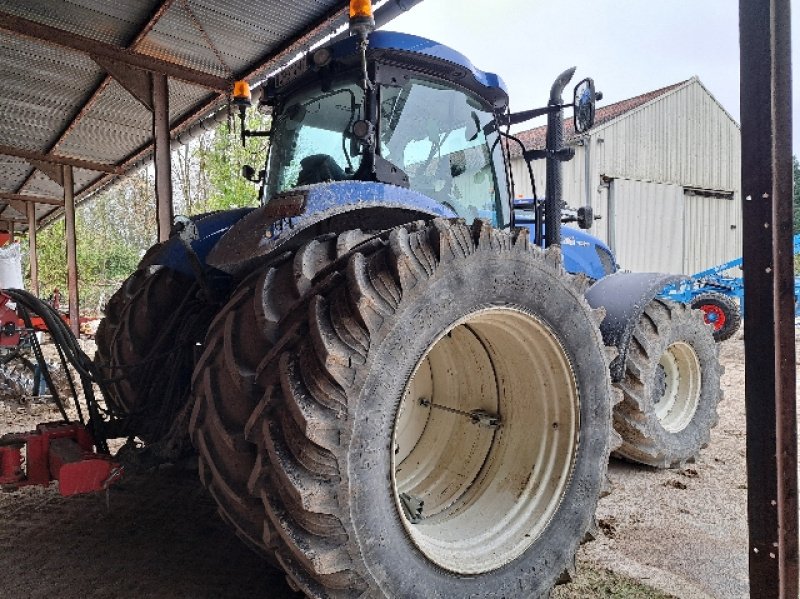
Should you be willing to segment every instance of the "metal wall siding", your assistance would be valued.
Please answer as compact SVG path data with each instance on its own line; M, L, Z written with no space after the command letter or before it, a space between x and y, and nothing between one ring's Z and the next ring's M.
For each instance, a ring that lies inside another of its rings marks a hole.
M715 197L704 197L686 192L684 206L684 220L686 224L686 231L683 272L689 274L703 270L710 266L726 262L740 256L742 252L742 214L738 192L731 200Z
M614 249L621 268L635 271L651 271L677 273L683 270L683 189L680 185L663 184L619 179L613 181L611 188Z
M679 183L684 186L733 191L739 187L739 130L736 125L697 81L690 81L687 85L633 112L607 127L592 134L596 144L604 147L597 155L596 169L606 176Z
M588 203L603 220L597 221L589 232L607 242L614 241L622 267L634 270L656 270L691 273L741 255L740 162L739 128L701 84L694 78L683 86L592 131L589 138L589 198L585 188L586 146L575 146L576 157L564 165L564 198L568 205L575 206ZM530 187L524 161L517 159L512 163L518 192L530 197ZM734 192L734 201L683 194L685 188ZM543 160L533 164L539 196L543 197L546 183ZM610 178L613 207L608 205L609 190L602 182ZM682 227L688 231L685 237L681 233ZM612 207L616 215L607 214Z

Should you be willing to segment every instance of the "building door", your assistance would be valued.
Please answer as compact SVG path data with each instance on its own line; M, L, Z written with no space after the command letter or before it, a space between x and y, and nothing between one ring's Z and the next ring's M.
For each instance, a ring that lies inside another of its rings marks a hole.
M684 218L686 225L683 272L692 274L739 257L742 252L742 222L741 207L733 192L723 192L694 189L685 189Z
M609 188L609 243L616 255L617 261L622 269L640 272L654 272L679 273L683 271L684 260L683 256L684 238L683 224L684 214L684 195L682 186L627 179L612 179Z

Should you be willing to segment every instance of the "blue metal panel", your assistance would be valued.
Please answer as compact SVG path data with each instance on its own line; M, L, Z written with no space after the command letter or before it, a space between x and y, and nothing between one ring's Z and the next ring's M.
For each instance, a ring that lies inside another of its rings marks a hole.
M561 248L564 261L564 266L567 271L574 274L583 273L596 280L613 273L617 270L616 262L612 252L607 245L597 238L582 230L565 227L561 228ZM534 242L535 225L532 218L523 213L518 211L515 218L515 224L529 228L531 242Z
M337 181L297 187L278 194L266 205L255 210L236 224L212 251L207 260L209 265L230 274L237 274L277 251L281 251L296 238L302 238L310 227L349 215L353 216L347 228L357 227L382 228L421 218L443 217L451 218L457 215L430 198L413 190L375 182L349 181ZM297 199L303 210L299 215L288 217L285 212L285 202L287 198ZM359 219L357 214L368 215L360 219L370 224L351 224Z
M389 49L412 52L429 56L450 62L463 67L470 71L477 81L487 87L500 89L508 95L508 90L503 80L496 74L477 69L466 56L438 42L409 34L385 31L375 31L369 37L369 48L374 49ZM356 36L351 36L331 46L331 50L334 58L340 58L354 54L357 50L358 41Z
M253 210L252 208L242 208L203 215L193 220L198 230L198 239L192 242L191 246L201 263L204 264L209 253L224 234L237 222ZM194 278L194 273L190 265L184 245L177 236L172 236L154 258L151 264L165 266Z

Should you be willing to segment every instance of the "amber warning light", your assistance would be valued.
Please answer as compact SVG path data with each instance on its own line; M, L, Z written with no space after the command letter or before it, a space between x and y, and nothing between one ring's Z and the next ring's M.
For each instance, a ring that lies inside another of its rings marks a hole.
M251 93L249 85L246 81L242 80L234 82L233 96L234 104L239 105L245 105L249 106L251 101Z
M349 20L351 32L356 34L363 39L375 28L375 23L373 13L371 0L351 0L349 7Z

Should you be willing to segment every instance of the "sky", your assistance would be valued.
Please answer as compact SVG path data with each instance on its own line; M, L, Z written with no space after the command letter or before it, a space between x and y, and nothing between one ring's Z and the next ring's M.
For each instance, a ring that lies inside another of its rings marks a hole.
M734 0L574 0L567 2L555 0L426 0L390 23L384 29L416 34L439 41L466 55L477 68L499 74L508 86L512 112L545 105L553 79L568 67L577 66L574 82L586 76L594 77L596 88L605 94L599 105L606 105L697 76L733 118L739 121L739 75L738 2ZM793 122L794 153L800 156L800 75L795 75L793 86ZM800 2L792 1L793 64L800 64ZM545 123L541 119L530 122L529 127Z

